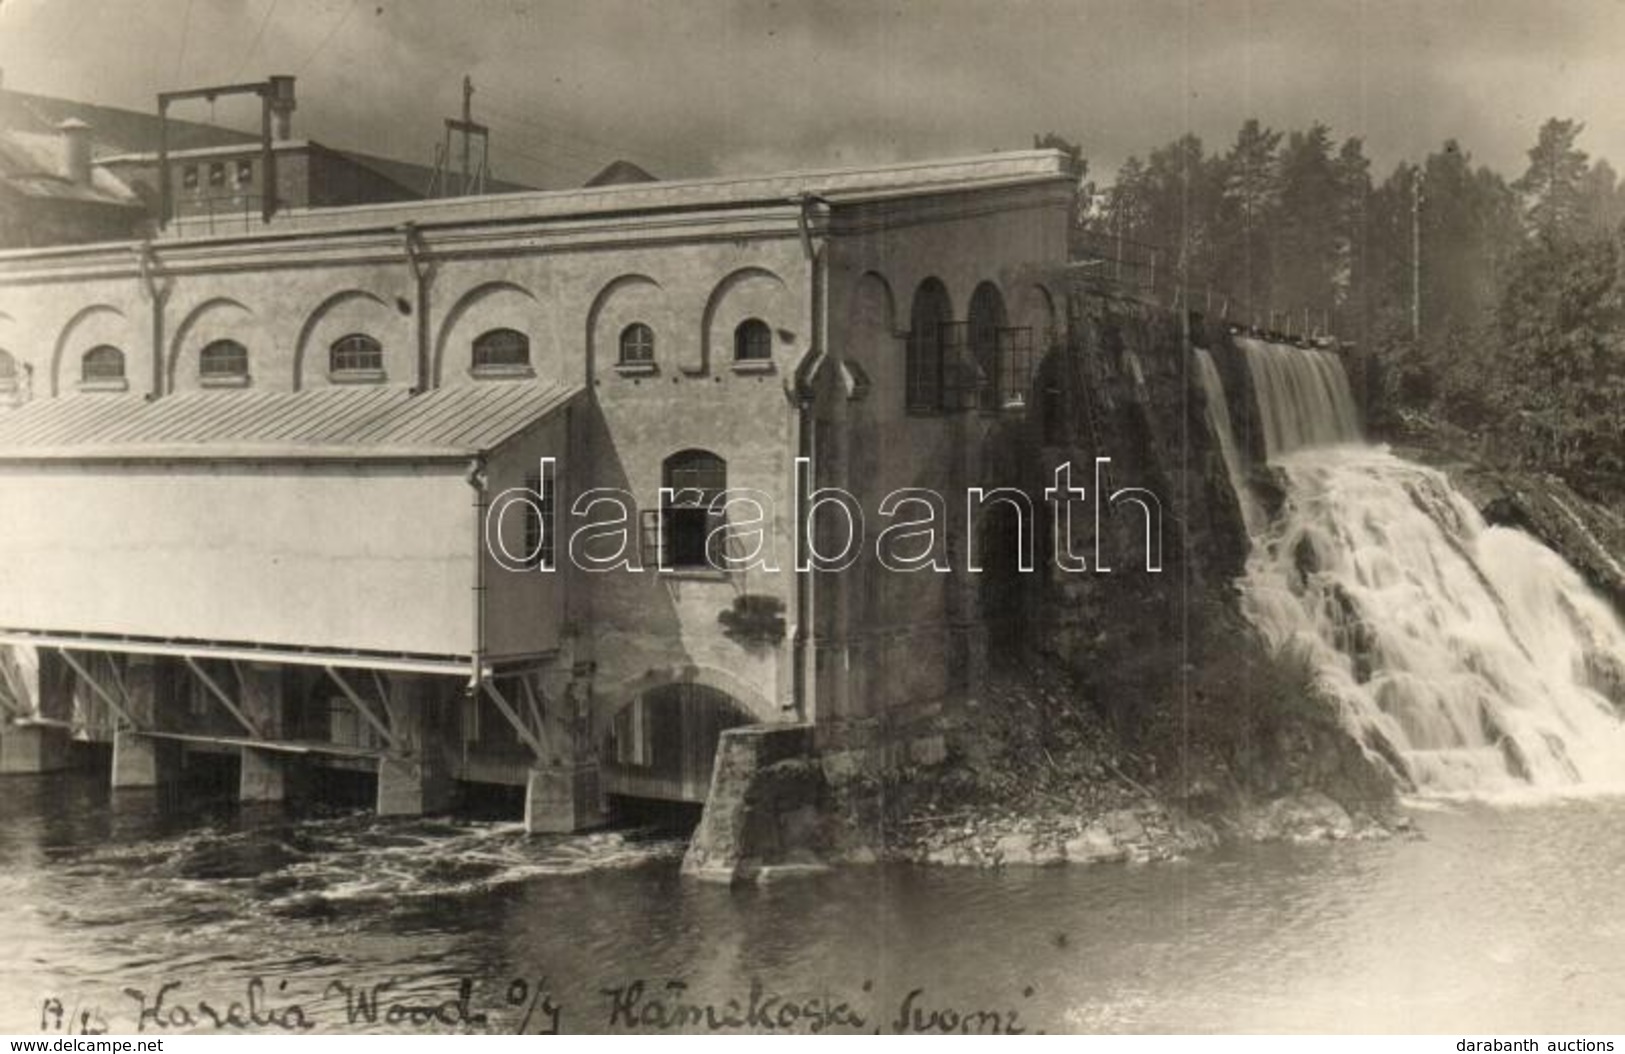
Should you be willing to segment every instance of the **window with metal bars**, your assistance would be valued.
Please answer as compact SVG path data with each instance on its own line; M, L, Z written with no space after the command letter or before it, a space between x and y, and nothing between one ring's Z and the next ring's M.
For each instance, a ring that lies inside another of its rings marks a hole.
M383 373L383 348L377 340L367 334L353 333L340 338L330 346L330 371L334 373Z
M124 354L118 348L108 345L101 345L91 349L85 353L81 361L81 380L86 383L123 381L126 375Z
M770 327L760 319L751 318L740 323L735 332L735 361L771 361L773 336Z
M200 375L206 379L243 378L248 377L248 353L244 345L232 340L226 339L212 342L204 347L200 355Z
M516 330L504 328L489 331L478 336L473 343L472 365L475 369L524 367L530 364L530 344L528 336Z
M643 323L633 323L623 330L620 337L620 363L624 365L639 365L652 364L655 360L655 337L651 327Z
M539 496L538 500L525 503L525 517L523 551L527 569L553 569L556 550L556 482L553 462L544 462L541 472L527 474L524 489Z
M991 376L995 398L994 407L998 409L1021 409L1027 405L1033 366L1033 335L1031 327L1001 327L995 331L995 368Z
M664 488L661 509L644 511L642 523L644 563L671 570L726 569L726 519L724 511L712 506L727 488L725 461L707 450L687 450L670 456L663 465Z

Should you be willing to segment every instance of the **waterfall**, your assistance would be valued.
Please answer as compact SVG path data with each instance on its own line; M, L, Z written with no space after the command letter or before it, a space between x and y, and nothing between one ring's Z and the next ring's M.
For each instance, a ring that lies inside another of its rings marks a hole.
M1360 437L1357 411L1342 363L1333 352L1317 349L1303 349L1241 337L1235 341L1243 350L1257 396L1266 453L1271 460L1301 447L1358 441Z
M1219 442L1221 455L1229 480L1238 500L1248 536L1253 536L1262 524L1263 514L1247 483L1230 416L1222 379L1210 352L1202 348L1195 348L1200 382L1205 394L1207 419Z
M1302 654L1353 734L1372 757L1389 767L1407 790L1428 795L1494 795L1570 788L1625 790L1625 624L1559 555L1518 530L1489 526L1442 473L1398 458L1385 448L1361 444L1348 382L1335 355L1239 339L1254 384L1269 460L1284 489L1284 506L1273 519L1251 527L1252 550L1241 586L1243 611L1272 647Z

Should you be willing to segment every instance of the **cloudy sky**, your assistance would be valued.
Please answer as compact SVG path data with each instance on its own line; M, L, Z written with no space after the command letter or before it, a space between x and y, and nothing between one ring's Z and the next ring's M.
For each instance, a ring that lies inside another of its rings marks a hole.
M1082 142L1097 175L1188 130L1221 148L1246 116L1283 128L1324 120L1337 136L1362 135L1381 172L1454 136L1478 159L1516 176L1542 119L1567 115L1587 122L1581 146L1625 169L1625 4L1597 0L770 0L0 0L0 68L7 88L147 109L159 90L291 73L298 77L297 134L417 161L431 161L442 118L457 111L463 74L475 80L475 118L492 125L495 173L541 186L571 185L619 156L671 177L869 162L1025 147L1035 132L1052 130ZM221 101L212 119L255 128L258 111ZM210 120L209 105L198 103L176 115Z

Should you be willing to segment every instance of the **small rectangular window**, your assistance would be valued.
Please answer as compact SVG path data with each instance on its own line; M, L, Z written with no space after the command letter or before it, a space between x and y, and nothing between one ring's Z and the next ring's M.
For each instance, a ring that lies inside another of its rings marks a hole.
M215 162L210 164L209 169L209 184L211 188L224 188L226 180L226 165L222 162Z
M199 172L198 167L194 164L187 164L182 169L182 185L185 190L196 190L199 185Z
M525 479L525 490L540 495L539 504L526 504L524 550L528 569L551 569L555 566L556 540L555 494L556 486L553 461L545 461L543 465L544 474L530 473Z
M240 187L253 183L253 162L248 160L239 160L236 165L236 182Z

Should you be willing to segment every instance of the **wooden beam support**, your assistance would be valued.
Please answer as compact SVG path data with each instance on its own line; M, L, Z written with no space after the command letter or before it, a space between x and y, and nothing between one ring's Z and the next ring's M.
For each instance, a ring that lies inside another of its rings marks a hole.
M530 677L524 676L520 680L533 726L538 738L542 737L544 729L543 716L543 708L539 702Z
M539 761L545 759L545 751L539 738L525 723L510 703L491 680L484 680L482 685L486 693L503 715L510 723L523 742L528 746Z
M191 656L186 656L182 659L209 692L220 702L245 729L253 740L263 740L264 736L240 708Z
M323 667L328 675L341 690L360 715L381 737L390 751L400 753L400 746L397 738L387 723L374 714L371 708L333 666Z
M127 708L101 685L83 664L75 659L67 649L58 649L59 654L78 676L93 692L99 698L132 729L139 729L139 725L132 718Z

